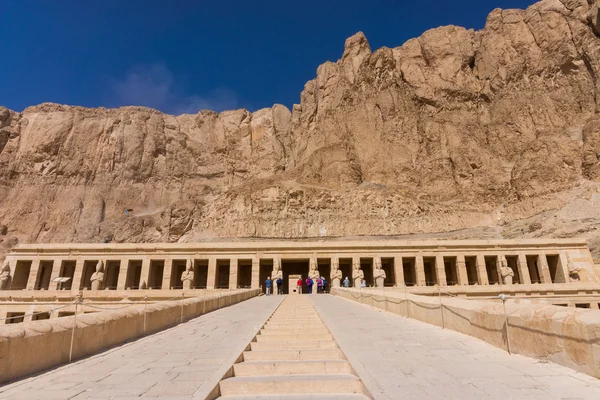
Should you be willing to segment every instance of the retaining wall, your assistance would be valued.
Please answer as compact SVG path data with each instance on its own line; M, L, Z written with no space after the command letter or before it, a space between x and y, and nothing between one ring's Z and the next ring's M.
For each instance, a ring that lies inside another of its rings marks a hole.
M434 325L440 326L478 338L503 349L507 349L507 332L511 352L551 361L593 376L600 378L600 311L570 308L543 304L517 304L509 299L506 303L506 312L508 319L508 326L506 326L503 306L500 300L489 302L443 297L440 305L440 298L406 294L401 291L392 290L331 288L332 294Z
M226 306L232 305L259 295L260 289L226 291L220 296L215 295L143 305L138 305L125 309L77 315L72 348L72 361L115 346L176 325L185 321ZM69 362L72 335L75 317L64 317L55 319L0 326L0 383L11 381Z

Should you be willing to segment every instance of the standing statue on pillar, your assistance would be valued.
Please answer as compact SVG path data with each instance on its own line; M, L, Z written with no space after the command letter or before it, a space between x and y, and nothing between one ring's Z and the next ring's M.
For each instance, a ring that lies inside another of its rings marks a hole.
M339 257L338 259L337 257L332 259L332 265L331 276L332 287L340 287L342 277L342 273L340 269L339 268Z
M273 268L271 276L272 281L275 282L280 278L283 279L283 274L281 270L281 260L277 258L276 257L273 261Z
M354 287L359 288L362 286L362 282L364 279L364 273L361 269L360 261L361 260L357 259L353 261L353 271L352 278L353 276Z
M10 288L12 277L11 279L10 270L10 266L8 260L6 260L3 264L2 268L0 271L0 290L9 290Z
M309 277L313 280L313 284L316 286L317 281L320 277L320 273L318 270L317 259L315 258L311 258L310 260ZM312 293L316 293L316 289L315 291Z
M374 267L373 275L376 287L384 287L384 283L385 279L387 276L385 271L382 267L382 265L381 258L377 257L376 257L374 261L375 261L375 269Z
M505 285L512 285L513 283L514 272L511 268L507 266L506 261L504 261L504 260L500 262L500 273L502 277L502 280Z
M191 259L187 261L186 266L186 270L182 273L181 278L184 290L188 290L192 288L193 283L194 279L194 264L192 260Z
M95 272L92 274L90 279L91 283L91 289L94 290L100 290L104 281L104 264L102 261L98 261L97 266L96 264Z

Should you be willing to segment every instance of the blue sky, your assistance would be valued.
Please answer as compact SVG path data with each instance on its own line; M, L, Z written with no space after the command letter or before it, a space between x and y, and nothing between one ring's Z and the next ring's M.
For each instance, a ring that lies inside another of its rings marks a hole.
M533 4L534 0L457 0L453 1L427 0L410 1L376 0L306 0L300 1L204 0L111 0L93 1L71 0L5 0L0 15L0 41L2 48L0 59L0 104L17 111L46 101L91 107L101 106L144 105L169 113L196 112L200 109L222 110L243 107L254 110L280 103L290 107L297 102L306 81L314 78L318 66L327 60L335 61L341 56L345 39L358 31L364 32L373 50L382 46L395 47L431 28L450 24L482 29L487 15L494 8L524 8Z

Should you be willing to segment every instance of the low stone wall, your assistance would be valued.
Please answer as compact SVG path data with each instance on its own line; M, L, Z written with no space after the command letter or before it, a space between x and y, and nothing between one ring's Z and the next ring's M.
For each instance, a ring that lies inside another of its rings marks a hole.
M77 315L73 338L72 353L72 361L176 325L185 321L226 306L232 305L259 295L260 289L226 291L220 296L216 295L150 304L133 306L125 309ZM48 320L28 322L12 325L0 326L0 383L11 381L62 364L69 362L75 316Z
M440 298L407 294L397 290L359 289L331 288L332 294L434 325L440 326L472 336L504 349L510 348L511 352L535 358L545 359L593 376L600 378L600 311L579 309L539 304L517 304L510 300L506 301L506 313L508 317L508 328L506 327L504 309L500 300L488 302L444 297Z

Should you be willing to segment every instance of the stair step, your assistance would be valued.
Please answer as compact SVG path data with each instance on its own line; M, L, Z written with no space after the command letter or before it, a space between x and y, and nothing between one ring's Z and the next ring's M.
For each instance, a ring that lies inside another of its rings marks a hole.
M328 341L333 340L331 334L306 334L308 335L300 334L289 334L285 335L256 335L256 342L265 342L288 341Z
M272 361L295 360L337 360L346 359L340 349L312 349L310 350L292 350L246 351L243 354L244 361Z
M372 399L362 394L330 394L308 395L304 394L296 395L266 395L244 395L222 396L218 399L227 400L368 400Z
M261 335L265 335L294 334L309 334L314 335L325 334L329 334L329 331L325 328L318 328L296 329L292 329L270 328L262 329L260 332Z
M222 396L241 395L259 395L267 393L276 393L278 396L296 394L305 396L316 394L366 394L365 389L359 378L353 375L345 374L339 375L302 375L280 376L252 377L234 377L226 379L220 382L220 391Z
M252 342L250 345L252 351L279 350L298 350L321 349L337 349L338 347L335 341L300 341L286 342L280 341L282 342Z
M318 375L353 374L353 370L349 362L345 360L316 360L312 361L265 361L245 362L234 365L234 376L238 377L245 376L270 376L293 375Z

